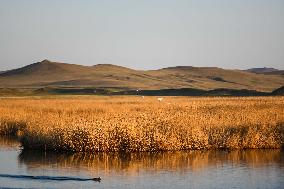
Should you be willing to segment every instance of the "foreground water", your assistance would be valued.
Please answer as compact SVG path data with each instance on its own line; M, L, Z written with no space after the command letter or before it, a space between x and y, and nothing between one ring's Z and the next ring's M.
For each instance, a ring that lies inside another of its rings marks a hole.
M2 137L0 140L0 188L136 188L170 188L199 188L197 189L207 188L284 188L284 152L280 150L254 150L232 151L200 151L178 152L150 153L116 154L110 154L102 153L90 155L82 154L58 154L47 152L38 152L21 150L17 141ZM101 182L89 180L84 180L95 177L102 177ZM62 180L57 178L68 178Z

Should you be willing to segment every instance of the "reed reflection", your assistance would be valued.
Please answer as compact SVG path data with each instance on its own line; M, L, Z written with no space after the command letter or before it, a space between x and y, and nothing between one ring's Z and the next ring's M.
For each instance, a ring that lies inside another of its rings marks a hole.
M234 166L243 166L249 168L263 167L269 165L279 166L284 168L284 151L279 149L267 149L263 150L258 149L254 150L244 150L222 151L218 150L204 151L181 151L177 152L139 153L94 153L96 154L79 153L71 154L35 151L23 150L19 153L18 158L19 165L25 165L29 171L57 166L58 170L66 171L66 168L76 170L85 170L93 172L103 171L105 174L109 174L113 172L125 172L131 174L136 174L140 172L155 172L165 170L170 171L174 171L178 173L182 173L188 171L197 171L216 167L229 165ZM9 149L20 150L20 143L14 138L8 137L0 137L0 149Z
M45 168L56 165L60 169L69 168L81 170L84 169L90 171L103 171L107 174L113 172L121 172L123 171L130 174L137 174L142 171L148 172L149 171L153 172L165 170L170 171L175 171L178 173L182 173L188 171L197 171L205 169L228 165L233 166L243 166L249 168L261 167L274 164L278 166L284 166L284 152L280 150L276 150L259 150L225 151L198 151L176 152L144 153L132 153L128 154L112 153L82 154L84 153L68 154L52 153L48 152L28 151L24 150L20 153L18 158L20 163L26 165L29 170L40 168Z
M19 141L14 137L0 136L0 149L5 150L11 149L16 150L18 150L20 147Z

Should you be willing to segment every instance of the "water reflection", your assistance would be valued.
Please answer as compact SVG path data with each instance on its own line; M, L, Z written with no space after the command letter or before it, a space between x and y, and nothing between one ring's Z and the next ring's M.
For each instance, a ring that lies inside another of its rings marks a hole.
M18 138L12 137L0 136L0 150L15 150L20 148L20 145L18 140L16 139Z
M79 153L71 154L21 150L18 142L14 139L1 137L0 140L0 174L5 175L12 175L14 178L6 177L0 178L0 187L8 187L61 188L150 188L230 188L234 187L239 188L281 188L284 184L284 152L279 149L261 150L244 150L222 151L190 151L147 153L131 153L127 154L115 153L99 153L93 154ZM15 180L14 175L29 175L34 177L43 176L50 178L57 177L88 178L101 177L103 181L99 183L87 181L85 182L68 181L60 182L48 180L43 182L36 179L32 179L35 181Z
M18 156L18 161L19 163L27 166L27 169L45 168L51 165L55 165L59 168L88 169L92 170L94 169L105 170L106 172L113 171L125 171L134 173L142 169L145 171L149 170L151 171L167 169L168 170L183 172L184 170L197 171L201 169L213 167L224 164L241 165L249 167L258 167L265 166L269 164L276 164L281 167L284 166L284 151L279 149L257 149L253 150L237 150L227 151L229 150L219 151L214 150L208 151L199 151L201 150L191 151L165 152L150 153L146 152L142 153L97 153L93 154L79 153L60 153L48 152L25 150L21 150ZM21 148L16 138L6 137L0 137L0 149L11 149L17 150Z
M63 154L47 152L29 151L23 150L18 157L20 163L26 165L28 169L32 169L48 167L52 164L56 164L59 168L67 168L71 166L75 169L85 169L92 170L96 169L103 170L107 173L113 171L121 172L122 171L134 174L139 172L139 170L148 171L157 171L162 170L177 171L181 173L185 171L197 171L201 169L206 169L226 164L239 165L256 168L273 164L277 164L279 166L284 166L284 156L283 151L275 149L269 150L253 150L231 151L198 151L176 152L145 153L133 153L129 154L111 153L84 154L80 153L72 154Z

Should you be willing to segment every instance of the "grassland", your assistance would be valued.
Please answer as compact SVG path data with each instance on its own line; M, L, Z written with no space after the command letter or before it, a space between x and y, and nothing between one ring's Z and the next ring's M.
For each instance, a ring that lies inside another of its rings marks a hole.
M59 97L54 96L50 97L4 98L0 99L0 135L16 135L25 149L31 149L62 151L76 151L93 152L102 151L106 152L117 151L169 151L199 149L216 149L223 148L234 149L257 148L281 148L284 143L284 97L230 97L225 98L219 97L195 98L183 97L167 97L160 101L155 97L140 97L118 96L114 97L100 96L79 96Z

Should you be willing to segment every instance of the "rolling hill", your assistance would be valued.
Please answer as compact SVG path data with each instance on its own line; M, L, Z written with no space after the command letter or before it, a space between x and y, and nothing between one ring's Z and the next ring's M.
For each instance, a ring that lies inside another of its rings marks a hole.
M198 67L184 66L170 67L157 70L149 70L145 71L139 70L135 70L119 66L108 64L100 64L92 66L84 66L80 65L54 62L47 60L31 64L21 68L5 71L0 73L0 88L28 88L57 87L87 87L115 89L122 90L149 90L190 88L206 90L223 89L240 89L255 90L265 92L270 92L284 85L284 76L277 74L259 74L248 71L222 69L215 67Z

